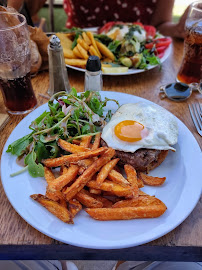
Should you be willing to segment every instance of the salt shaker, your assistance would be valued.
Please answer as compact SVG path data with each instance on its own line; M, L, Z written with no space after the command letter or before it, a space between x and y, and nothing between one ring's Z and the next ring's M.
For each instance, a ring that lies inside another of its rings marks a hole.
M90 56L88 59L86 66L85 79L85 91L102 91L103 85L102 74L101 67L101 63L99 57L95 56Z
M69 83L67 71L64 59L63 50L63 49L60 43L60 39L55 35L53 35L50 40L50 42L48 46L49 64L49 81L50 81L49 85L48 94L51 96L56 93L62 91L70 92L70 85Z

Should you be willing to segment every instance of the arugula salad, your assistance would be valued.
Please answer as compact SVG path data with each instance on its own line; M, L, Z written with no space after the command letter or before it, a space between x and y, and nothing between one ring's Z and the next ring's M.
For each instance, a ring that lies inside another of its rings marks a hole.
M27 170L32 177L40 177L44 176L44 169L41 161L44 159L57 157L64 153L62 149L58 147L57 140L60 138L70 142L74 139L78 139L86 135L94 135L101 131L106 122L110 120L112 115L110 109L105 116L104 113L104 109L108 101L114 101L119 106L118 101L106 98L102 101L99 92L95 92L87 91L78 95L76 89L72 87L72 91L68 94L65 92L59 92L51 97L48 103L49 111L45 111L31 123L29 127L31 131L31 133L15 141L8 146L7 152L17 156L20 159L24 159L24 163L25 167L21 170L11 175L14 176Z

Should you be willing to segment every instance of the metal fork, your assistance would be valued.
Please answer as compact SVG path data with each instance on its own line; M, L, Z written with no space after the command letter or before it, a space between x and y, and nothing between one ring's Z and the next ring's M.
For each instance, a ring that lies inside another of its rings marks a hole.
M200 136L202 136L202 105L199 103L191 103L193 104L188 104L190 113L194 124L196 128L196 129Z

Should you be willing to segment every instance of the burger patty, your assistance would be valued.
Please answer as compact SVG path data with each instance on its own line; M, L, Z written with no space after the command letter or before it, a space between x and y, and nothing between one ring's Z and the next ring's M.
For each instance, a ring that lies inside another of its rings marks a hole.
M165 158L167 156L168 150L162 150L148 149L142 148L137 150L137 151L133 153L116 150L116 157L120 159L119 164L121 167L125 164L129 164L133 166L136 170L140 171L144 171L148 172L148 171L153 169L161 164L161 163ZM101 139L101 145L103 146L107 146L106 142L105 141Z

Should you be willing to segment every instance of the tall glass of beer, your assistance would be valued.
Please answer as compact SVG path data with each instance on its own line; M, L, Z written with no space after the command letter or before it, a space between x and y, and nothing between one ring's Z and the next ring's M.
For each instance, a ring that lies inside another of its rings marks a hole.
M30 76L31 61L30 48L30 43L29 32L27 26L26 19L23 15L16 13L0 12L0 87L4 100L4 102L8 112L12 114L22 114L27 113L35 108L37 102L32 86Z
M199 82L202 78L202 1L196 1L191 5L187 19L185 24L186 36L184 42L184 54L182 63L180 69L178 73L177 78L180 82L183 82L188 84L193 83L199 83Z

